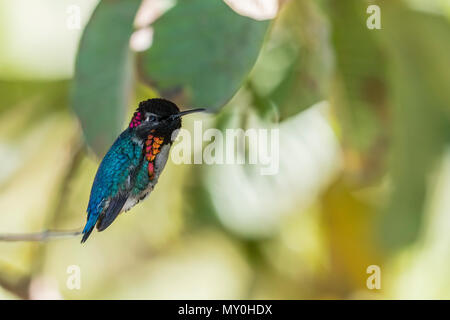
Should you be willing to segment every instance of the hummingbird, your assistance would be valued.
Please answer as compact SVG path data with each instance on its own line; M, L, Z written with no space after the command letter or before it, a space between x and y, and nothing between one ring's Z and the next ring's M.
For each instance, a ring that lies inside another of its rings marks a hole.
M95 226L99 232L108 228L121 212L128 211L139 202L145 199L151 192L155 186L168 158L170 148L181 127L181 117L191 113L204 111L204 109L194 109L181 112L175 103L164 99L156 98L140 102L128 126L119 136L110 148L102 160L95 176L91 191L87 209L87 221L82 233L82 244L88 239Z

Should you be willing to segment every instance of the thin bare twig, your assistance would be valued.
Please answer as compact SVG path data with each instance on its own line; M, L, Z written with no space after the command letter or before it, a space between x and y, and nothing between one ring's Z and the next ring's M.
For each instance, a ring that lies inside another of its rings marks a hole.
M0 234L0 241L8 242L29 241L35 241L40 242L64 238L69 238L81 235L81 230L74 231L74 230L70 231L52 230L45 230L45 231L33 233L15 234Z

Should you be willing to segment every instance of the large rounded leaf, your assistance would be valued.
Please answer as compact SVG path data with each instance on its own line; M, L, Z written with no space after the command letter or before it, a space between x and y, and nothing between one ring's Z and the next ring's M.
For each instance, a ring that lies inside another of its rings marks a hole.
M154 23L154 32L153 47L140 55L140 69L142 77L149 83L157 87L164 97L174 99L180 104L207 108L215 110L224 105L234 94L240 86L255 62L264 38L269 23L265 21L257 21L239 15L233 11L221 0L190 0L180 2Z
M126 1L103 1L99 4L84 31L79 48L76 65L72 107L80 120L87 143L98 155L104 154L122 128L126 112L126 104L129 91L131 63L129 45L129 39L133 30L133 21L141 0L128 0Z
M383 38L390 60L391 76L389 83L392 91L393 107L393 118L395 125L393 129L391 171L393 190L388 209L383 217L381 236L386 247L395 249L408 245L417 239L422 231L427 198L430 194L430 175L448 145L450 134L450 93L448 89L450 70L449 52L450 24L444 17L404 9L402 6L386 6L385 14L386 28L390 32L385 32Z
M260 98L255 101L258 108L264 116L270 116L275 110L281 120L294 115L318 102L327 98L330 80L332 75L333 57L327 22L314 2L302 0L288 2L282 9L272 29L250 77L250 84L255 93Z

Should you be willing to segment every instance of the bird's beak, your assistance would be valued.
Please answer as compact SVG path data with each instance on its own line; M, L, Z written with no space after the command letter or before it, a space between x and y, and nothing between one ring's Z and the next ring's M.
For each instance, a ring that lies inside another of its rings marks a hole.
M170 116L170 120L174 120L188 114L199 112L202 112L206 110L207 109L201 108L197 108L199 109L194 109L178 112L180 113L176 114Z
M197 112L202 112L207 110L203 108L197 108L199 109L194 109L183 111L165 118L159 123L154 124L145 122L140 126L136 129L138 129L138 134L142 136L145 136L147 132L153 129L155 129L161 126L170 125L174 121L185 115Z

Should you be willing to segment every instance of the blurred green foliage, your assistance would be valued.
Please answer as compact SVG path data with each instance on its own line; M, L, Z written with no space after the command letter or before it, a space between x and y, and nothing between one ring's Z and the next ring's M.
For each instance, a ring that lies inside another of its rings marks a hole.
M450 155L448 149L450 134L450 7L446 1L425 1L298 0L282 1L276 18L262 21L236 13L222 0L178 0L151 25L154 32L152 45L141 53L131 51L129 43L141 1L65 1L56 6L52 0L41 0L40 12L48 12L49 16L27 16L25 1L0 1L0 13L11 19L0 19L0 84L0 233L36 231L49 228L70 229L81 227L85 220L85 209L99 160L123 127L139 101L159 95L174 100L184 107L207 107L213 114L192 116L182 124L192 132L193 119L202 120L204 128L276 128L280 130L280 170L276 176L261 176L257 165L175 165L170 160L151 198L120 217L107 232L97 233L82 247L77 239L42 243L0 243L0 298L222 298L348 298L450 298L450 235ZM30 52L14 59L6 53L16 50L17 43L32 41L22 37L24 29L31 33L34 22L48 27L48 42L36 44L62 58L54 64L64 66L66 48L74 45L74 31L80 39L73 73L57 77L53 67L48 75L37 72L48 64L45 56ZM75 3L81 7L83 30L68 30L60 22L64 6ZM66 287L68 265L79 265L82 273L82 290L71 290ZM382 272L382 290L367 290L368 265L380 265ZM381 30L366 27L370 3L381 7ZM68 41L62 45L50 32L57 28Z
M156 87L165 96L173 96L176 102L182 105L201 107L217 111L221 107L235 94L255 62L261 47L269 22L265 21L257 21L239 15L233 11L222 1L191 0L178 2L175 6L154 23L154 44L138 58L141 75L151 85Z
M254 89L257 99L256 107L261 110L263 116L270 116L274 111L272 106L276 106L276 119L283 119L294 115L320 101L326 99L332 74L333 56L330 40L329 24L314 1L291 1L281 8L277 21L273 26L271 33L252 72L249 81Z
M450 30L448 22L444 17L437 17L404 10L395 5L386 15L386 28L391 28L392 32L385 32L386 50L389 54L391 71L388 81L391 88L393 111L392 117L394 122L392 143L393 151L391 162L392 179L395 187L390 206L386 213L384 228L388 245L402 246L416 240L421 226L429 173L445 150L450 138L450 92L448 88L450 81L450 60L446 57L450 47L450 42L443 39L450 39Z
M77 58L76 71L74 81L73 108L80 120L88 143L98 155L104 155L121 130L126 113L126 105L131 91L131 56L129 50L129 41L133 28L133 21L140 3L138 0L124 2L112 1L101 2L93 13L81 40Z

